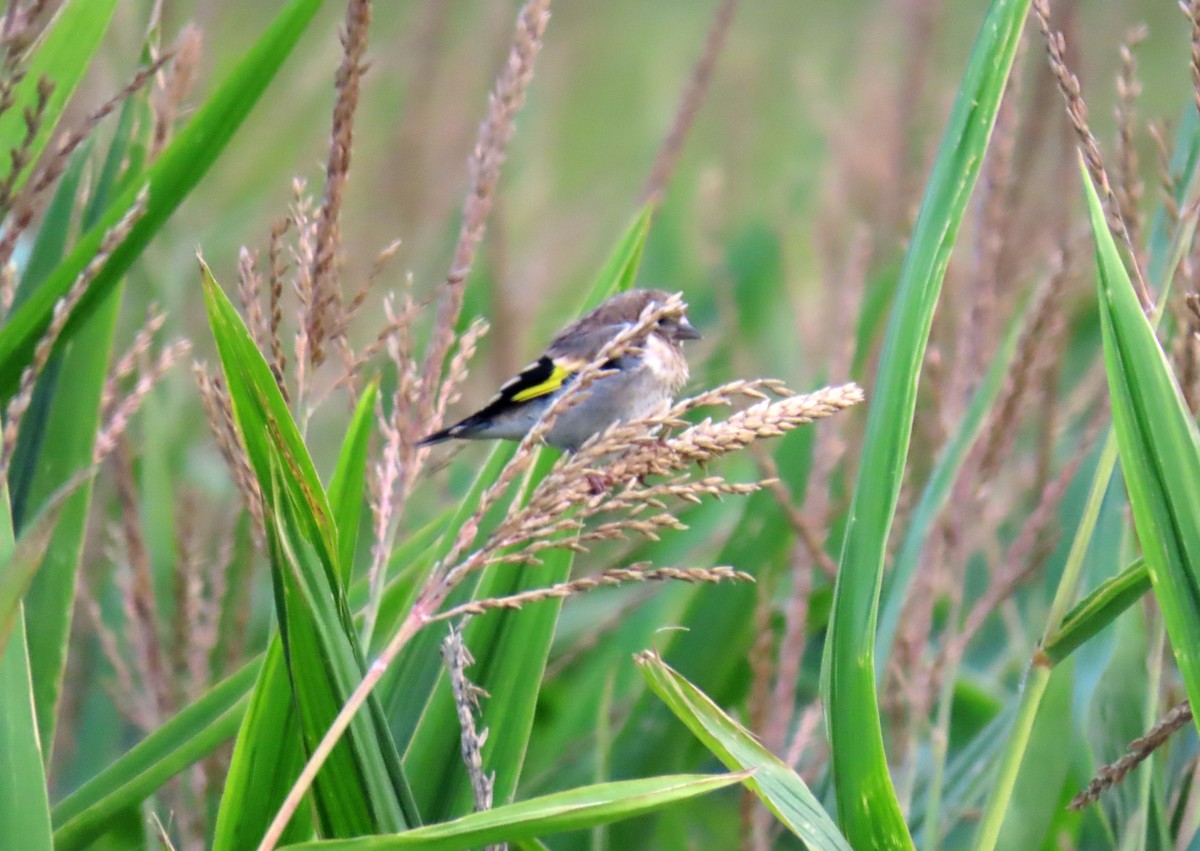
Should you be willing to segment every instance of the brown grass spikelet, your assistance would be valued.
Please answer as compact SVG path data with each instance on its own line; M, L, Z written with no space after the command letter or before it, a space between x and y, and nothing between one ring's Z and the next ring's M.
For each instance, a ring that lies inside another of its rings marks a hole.
M282 299L286 266L284 259L283 239L292 225L291 217L285 217L274 224L271 229L268 247L268 279L270 320L269 325L270 355L271 368L285 400L289 400L286 377L287 357L282 345L280 329L282 324Z
M120 529L121 552L129 569L122 597L125 615L125 630L139 677L147 694L148 730L155 729L171 712L174 705L171 682L168 672L169 660L165 657L158 632L161 621L156 597L152 565L139 504L139 495L131 448L127 440L119 438L112 465L118 500L121 506Z
M37 81L35 101L24 109L23 114L25 133L19 144L8 152L9 166L8 178L0 182L0 216L6 215L11 207L15 184L29 162L33 144L40 130L44 113L54 88L53 81L43 77Z
M476 811L481 812L491 808L495 778L495 772L484 772L482 750L488 736L488 729L478 730L475 719L480 710L479 699L488 695L466 677L466 669L473 664L474 660L464 642L461 631L451 626L441 648L443 662L450 676L450 682L460 728L460 747L462 759L470 777Z
M744 448L758 439L780 436L799 426L831 415L861 402L865 397L861 388L852 383L774 400L763 400L733 414L724 420L714 421L710 418L665 441L662 452L648 451L644 446L619 461L611 475L623 478L657 474L694 463L704 464L722 456ZM598 443L593 446L593 455L602 444Z
M1182 0L1181 5L1188 16L1191 24L1191 47L1190 56L1191 74L1193 86L1193 99L1197 109L1200 109L1200 0Z
M113 366L102 390L100 408L105 414L109 412L119 393L120 382L132 375L147 356L153 344L155 335L161 330L166 320L166 314L155 305L151 305L147 312L147 318L135 334L134 340Z
M147 703L146 697L137 682L129 660L131 656L122 645L121 638L114 629L107 624L97 596L81 577L79 592L79 602L93 629L104 656L111 668L116 682L110 691L118 711L140 728L146 730L152 729L154 711ZM114 556L110 560L116 564L115 577L121 588L129 587L122 562ZM115 549L116 533L109 528L109 550Z
M16 264L10 261L0 266L0 318L7 318L14 302L18 281Z
M606 570L595 576L577 579L512 595L469 602L437 614L430 621L446 620L467 615L481 615L496 609L518 609L530 604L550 599L561 599L604 587L609 587L635 582L681 581L691 583L716 583L726 581L754 582L753 575L728 567L700 568L683 569L666 567L653 568L646 564L637 564L624 568L617 568Z
M532 79L535 61L541 49L543 36L549 19L550 0L528 0L518 12L513 40L508 58L488 99L488 113L480 128L470 161L470 185L463 208L460 231L448 274L442 285L434 332L423 361L420 403L421 420L436 429L441 423L431 419L444 359L453 341L455 327L462 309L465 283L484 233L508 144L514 132L514 119L524 103L526 90Z
M260 351L267 352L269 344L270 331L261 301L261 293L263 282L262 276L258 268L258 257L243 245L239 250L237 266L238 272L238 285L237 292L246 320L246 325Z
M1175 365L1180 386L1189 409L1195 413L1200 402L1200 292L1193 291L1186 294L1185 299L1186 312L1182 323L1183 331L1175 342Z
M1103 200L1110 229L1119 236L1134 260L1132 267L1134 282L1144 309L1150 310L1154 303L1136 259L1137 253L1130 229L1122 215L1121 205L1104 165L1099 145L1088 124L1088 108L1082 96L1079 79L1069 68L1066 59L1066 43L1062 33L1053 29L1050 20L1049 0L1033 0L1032 4L1042 34L1046 42L1050 66L1066 105L1068 117L1076 135L1079 150L1091 178Z
M1122 782L1126 775L1149 757L1175 732L1191 723L1193 715L1190 703L1185 700L1171 708L1164 718L1143 736L1130 743L1126 754L1113 763L1101 767L1095 774L1087 787L1074 798L1069 805L1070 810L1079 810L1094 802L1108 789Z
M1137 61L1134 51L1147 35L1149 30L1143 23L1129 31L1119 49L1121 62L1116 84L1117 94L1116 108L1118 177L1116 195L1122 218L1128 228L1132 244L1138 244L1141 231L1141 213L1140 206L1144 188L1139 176L1139 166L1135 140L1135 128L1137 124L1136 102L1142 91L1142 86L1137 74Z
M804 423L830 415L863 399L862 391L854 384L774 401L762 401L738 411L719 423L709 419L688 428L669 411L657 416L615 425L590 440L574 456L564 457L534 489L524 507L512 509L483 545L447 571L442 585L453 588L465 575L486 565L502 549L533 546L533 553L552 546L577 546L596 539L611 539L629 534L650 535L677 522L672 514L659 514L644 518L636 503L653 505L667 495L688 501L724 493L749 493L763 483L731 484L716 476L687 481L675 477L697 464L703 465L765 437L776 437ZM474 538L490 505L481 500L481 506L462 529L446 563L458 561ZM615 511L623 512L617 519L602 524L586 535L581 533L585 520ZM671 482L664 491L643 483L650 476L664 476ZM656 429L683 428L677 436L656 435Z
M658 151L650 174L642 192L642 202L657 203L665 190L678 163L684 144L709 87L716 64L724 46L739 0L721 0L714 14L700 57L684 90L671 125Z
M24 5L17 2L8 3L0 35L0 40L7 54L6 61L10 63L16 62L26 49L39 35L42 29L39 22L49 4L47 0L34 0Z
M476 318L459 338L447 369L445 378L440 389L435 407L436 417L439 421L443 419L448 406L458 400L460 390L468 375L469 364L474 356L480 341L490 331L490 325L484 319Z
M1180 207L1174 198L1177 189L1175 175L1171 173L1171 152L1172 144L1168 139L1171 129L1165 121L1151 121L1146 128L1154 144L1154 172L1157 176L1158 188L1158 202L1162 205L1172 231L1180 221Z
M335 80L336 93L327 162L324 193L316 224L311 264L312 297L306 319L313 366L319 366L324 360L323 344L328 335L342 333L344 306L340 286L336 278L336 263L340 240L340 215L350 165L354 120L358 102L362 76L366 69L364 60L371 17L371 0L349 0L340 39L343 47L343 55Z
M174 57L169 51L137 71L124 87L85 118L80 125L63 136L55 144L48 158L13 202L13 207L19 209L23 206L32 206L32 200L52 185L62 173L72 153L89 137L99 124L119 106L141 89Z
M1029 314L1031 318L1021 333L1004 388L979 444L978 479L990 482L1015 438L1019 419L1023 411L1029 410L1029 401L1041 371L1058 364L1059 348L1065 329L1065 320L1062 314L1061 303L1070 271L1070 246L1064 243L1055 250L1050 259L1049 270L1035 292Z
M155 360L140 376L134 388L122 399L115 404L106 421L98 432L93 451L93 462L98 463L111 452L120 436L124 434L129 422L151 391L173 366L191 351L191 343L187 340L180 340L164 347Z
M948 644L943 656L953 660L960 658L970 642L994 612L1023 582L1028 581L1049 554L1049 544L1044 535L1051 529L1065 493L1094 446L1100 426L1107 421L1096 417L1088 426L1077 448L1053 479L1049 480L1038 495L1038 501L1005 553L1003 563L994 574L988 587L968 611L957 634Z
M293 272L290 284L297 300L296 317L296 328L293 343L295 366L296 405L300 407L303 420L308 421L306 412L311 368L315 365L312 343L309 330L309 317L313 310L317 296L314 289L312 277L313 262L315 254L315 238L316 226L313 215L311 198L307 194L307 181L298 178L293 181L292 189L293 201L289 216L294 234L294 241L290 248Z
M169 140L172 128L182 112L184 102L191 92L201 60L203 48L203 31L193 23L184 26L175 42L174 60L151 99L154 124L149 158L152 162L164 148Z
M262 493L236 428L230 399L221 377L210 373L206 365L199 362L193 362L193 372L208 422L218 448L227 465L234 483L252 520L256 539L260 542L265 540L265 517Z

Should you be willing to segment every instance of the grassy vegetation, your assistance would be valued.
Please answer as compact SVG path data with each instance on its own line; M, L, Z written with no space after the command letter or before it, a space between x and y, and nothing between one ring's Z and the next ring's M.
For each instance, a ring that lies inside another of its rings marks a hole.
M1200 11L1030 0L965 3L600 3L505 2L188 4L14 3L0 30L0 310L0 848L946 848L1186 848L1197 842L1195 697L1200 689L1200 300L1195 173L1200 147ZM481 403L572 317L635 285L682 292L615 340L520 444L421 447L418 439ZM689 348L693 376L673 408L614 428L567 456L539 438L637 334L684 305L705 339Z

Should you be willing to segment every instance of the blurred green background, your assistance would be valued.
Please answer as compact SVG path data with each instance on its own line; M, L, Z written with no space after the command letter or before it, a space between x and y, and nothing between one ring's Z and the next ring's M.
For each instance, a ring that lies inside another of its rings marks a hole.
M695 300L721 299L725 250L747 228L764 227L779 239L785 288L799 300L798 329L806 331L805 300L819 298L834 240L854 223L895 225L874 231L871 240L882 254L897 253L911 214L984 4L917 0L890 2L755 0L741 3L649 246L642 283L681 288ZM553 326L529 324L549 298L555 318L599 263L632 211L702 46L716 3L678 0L582 2L555 3L546 41L503 173L499 198L477 273L496 277L509 309L489 317L506 340L516 338L488 380L535 352ZM376 3L343 223L348 288L354 289L384 244L404 242L385 284L393 287L411 269L419 293L428 293L445 274L467 179L466 162L492 81L506 54L517 3L481 0L392 0ZM319 194L342 9L329 3L227 151L154 244L135 275L194 280L193 252L200 245L216 271L229 277L240 245L263 247L269 224L285 212L296 176ZM1144 115L1177 115L1187 54L1186 22L1170 2L1097 2L1077 4L1087 30L1080 67L1098 135L1110 131L1117 42L1132 24L1145 20L1151 32L1140 51ZM203 29L204 49L194 100L209 89L251 44L281 3L167 2L162 9L166 42L189 22ZM86 104L117 88L133 68L150 3L121 3L101 62L75 101ZM166 286L171 296L198 299L198 286ZM791 378L798 364L774 364ZM706 320L729 321L720 309ZM1042 62L1023 64L1044 74Z

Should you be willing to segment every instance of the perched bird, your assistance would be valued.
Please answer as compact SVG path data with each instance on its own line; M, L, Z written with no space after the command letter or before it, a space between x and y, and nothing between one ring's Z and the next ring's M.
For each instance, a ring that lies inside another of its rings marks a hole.
M570 387L579 371L589 364L617 334L637 324L644 310L666 303L669 293L654 289L635 289L616 294L561 331L537 360L501 387L496 396L482 409L451 426L422 438L421 446L453 439L522 439L550 405ZM617 421L626 421L650 414L664 402L669 402L688 378L688 366L682 347L683 341L701 337L684 315L664 317L641 338L635 338L629 351L603 364L611 373L601 375L589 388L588 395L559 415L544 439L551 445L574 452L590 437Z

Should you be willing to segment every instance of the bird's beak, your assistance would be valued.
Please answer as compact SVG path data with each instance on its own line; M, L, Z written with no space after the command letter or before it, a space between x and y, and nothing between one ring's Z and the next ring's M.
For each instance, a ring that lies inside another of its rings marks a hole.
M675 329L675 336L681 340L692 340L701 339L702 335L687 319L680 319Z

